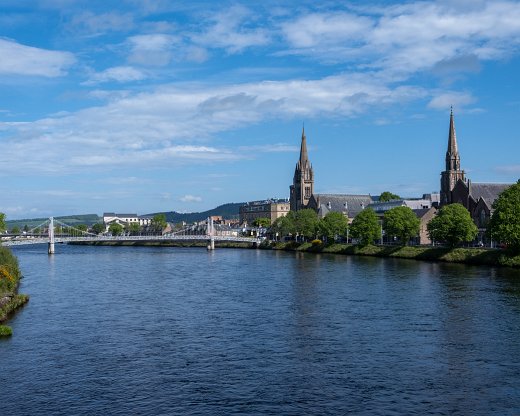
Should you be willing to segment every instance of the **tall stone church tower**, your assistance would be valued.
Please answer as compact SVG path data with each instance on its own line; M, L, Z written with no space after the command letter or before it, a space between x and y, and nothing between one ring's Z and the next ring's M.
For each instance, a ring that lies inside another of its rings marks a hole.
M309 201L314 191L314 175L312 166L308 159L308 157L305 132L303 127L302 132L300 155L299 161L297 162L293 179L293 183L290 187L290 211L297 211L306 208Z
M449 204L453 202L452 197L452 192L458 180L465 181L465 175L464 171L460 169L460 158L458 150L454 123L453 110L451 110L448 143L448 147L445 160L446 166L446 170L441 173L441 182L440 201L441 205Z

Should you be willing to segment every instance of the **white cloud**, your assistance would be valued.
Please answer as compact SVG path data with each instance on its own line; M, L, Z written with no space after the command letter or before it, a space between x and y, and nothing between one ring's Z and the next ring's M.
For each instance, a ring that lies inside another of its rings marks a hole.
M114 81L122 83L128 82L139 81L146 79L147 75L141 71L135 68L128 66L120 66L116 67L109 68L101 72L96 73L90 76L89 80L83 83L85 85L92 85L100 83L109 82Z
M67 26L70 31L88 35L89 36L98 36L108 32L125 31L129 31L135 26L133 16L129 13L119 13L113 12L98 14L93 13L89 11L85 11L73 16Z
M195 202L202 202L202 198L200 196L186 195L185 195L178 199L182 202L186 202L190 203Z
M427 92L419 88L407 87L389 88L384 81L372 75L345 75L308 81L295 80L216 86L203 84L179 86L162 85L152 92L115 96L105 105L62 114L31 122L0 122L0 131L5 138L4 150L0 155L0 172L15 169L30 169L36 172L74 172L92 168L107 169L116 166L132 166L136 164L151 166L169 166L187 163L228 162L251 156L237 146L227 149L206 144L209 139L220 132L239 128L264 120L283 117L352 117L374 107L409 102L427 96ZM262 151L292 151L292 147L281 144L257 148Z
M10 40L0 38L0 74L10 74L28 76L56 77L65 75L68 68L76 62L74 55L68 52L54 51L36 48L20 44Z
M148 66L164 66L170 63L173 57L173 46L180 41L174 36L166 34L147 34L145 35L138 35L130 37L128 41L131 50L128 59L132 63Z
M446 110L452 106L456 108L461 108L470 104L472 104L477 100L470 93L458 92L443 92L434 96L428 104L429 108L440 110Z
M296 48L307 48L322 47L325 45L336 45L345 42L351 43L363 39L374 24L372 20L366 17L341 12L339 13L314 13L302 16L299 19L288 22L282 25L282 30L290 44Z
M305 55L326 61L351 65L367 66L379 70L387 71L391 74L411 74L418 71L429 70L438 64L455 63L460 66L464 57L475 57L479 60L496 59L512 54L520 47L520 8L517 2L510 1L474 2L472 7L459 8L448 2L419 2L368 9L364 10L365 16L339 12L334 14L326 13L314 13L302 14L292 21L282 25L282 32L290 47L289 53ZM478 62L465 61L465 65L470 64L473 71L478 67Z
M223 12L218 13L210 17L213 24L208 27L204 32L191 35L193 41L208 48L223 48L229 53L239 53L248 48L255 46L262 46L270 43L270 35L268 30L262 27L253 25L254 19L254 15L251 11L240 5L236 5Z

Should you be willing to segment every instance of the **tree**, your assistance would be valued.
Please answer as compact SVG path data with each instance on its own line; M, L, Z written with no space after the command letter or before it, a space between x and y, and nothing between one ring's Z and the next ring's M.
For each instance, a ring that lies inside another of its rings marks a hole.
M124 229L122 225L116 222L112 222L109 226L108 232L109 231L113 236L117 236L121 234L123 234L122 233Z
M306 238L311 238L315 236L318 229L318 225L319 221L316 211L312 209L304 209L296 212L295 217L295 227L298 234L302 235Z
M471 218L469 211L461 204L457 203L446 205L441 208L437 214L427 225L427 231L432 241L442 241L453 247L465 242L471 241L476 237L478 230Z
M339 212L329 212L319 223L319 229L321 234L332 240L339 236L345 235L347 231L348 227L348 220L346 216Z
M400 196L392 193L388 191L385 191L380 195L379 200L381 202L385 202L393 200L400 199Z
M92 231L93 229L94 233L99 234L105 231L105 225L101 223L97 223L92 226Z
M11 230L11 234L19 235L20 233L20 228L17 226L13 226Z
M167 226L166 215L163 213L159 214L154 215L151 221L151 227L154 231L159 232L161 232Z
M271 233L277 233L281 236L285 236L296 233L295 216L295 211L290 211L285 216L277 218L274 222L271 227Z
M420 229L420 221L415 214L409 207L404 206L400 206L389 210L385 213L383 221L383 226L388 236L394 236L398 238L402 244L407 245L410 239L418 234Z
M370 208L366 208L357 215L354 219L350 227L352 237L358 239L362 245L368 245L373 243L376 239L380 238L380 225L377 217L374 211Z
M491 218L488 229L488 233L492 239L505 243L513 252L520 253L520 179L518 182L502 192L493 204L494 212Z
M75 226L75 228L81 231L87 232L86 231L88 230L88 226L85 224L79 224Z
M132 223L131 223L127 226L127 230L133 235L135 235L139 233L141 228L139 224L134 222Z
M260 217L262 218L256 218L253 222L253 226L258 227L266 228L270 226L271 225L271 221L270 219L265 217Z
M5 215L5 214L0 212L0 232L4 232L6 230Z

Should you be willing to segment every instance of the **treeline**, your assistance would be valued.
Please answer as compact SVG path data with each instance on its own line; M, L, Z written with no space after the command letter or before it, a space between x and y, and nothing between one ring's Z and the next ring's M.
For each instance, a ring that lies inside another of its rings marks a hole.
M278 240L287 236L304 241L323 238L327 241L335 241L339 239L352 239L361 246L371 245L377 241L383 242L383 233L387 239L405 245L409 243L410 239L418 235L420 230L420 221L410 208L402 206L386 211L381 221L370 207L366 208L357 215L350 224L344 215L333 211L320 220L314 210L308 209L288 213L285 217L278 218L270 227L269 232L272 239ZM515 253L520 253L520 179L519 182L505 190L493 204L494 212L488 225L486 233L489 239L502 243ZM478 229L474 223L469 212L463 205L457 203L444 206L439 210L437 214L427 225L427 229L430 239L437 243L452 247L474 241L478 233ZM257 220L259 225L263 220Z

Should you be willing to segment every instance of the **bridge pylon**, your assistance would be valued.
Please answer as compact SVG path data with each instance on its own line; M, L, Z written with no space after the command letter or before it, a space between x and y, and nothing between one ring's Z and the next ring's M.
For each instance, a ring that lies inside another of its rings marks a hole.
M48 237L49 235L48 250L48 254L51 255L55 253L55 245L54 226L54 221L53 217L50 217L49 222Z
M209 240L207 248L209 250L215 250L215 244L214 231L213 218L208 216L208 220L207 233L209 237Z

